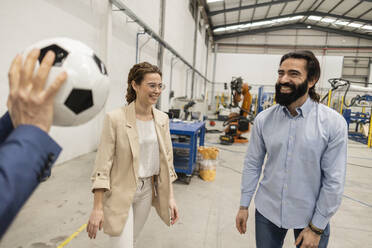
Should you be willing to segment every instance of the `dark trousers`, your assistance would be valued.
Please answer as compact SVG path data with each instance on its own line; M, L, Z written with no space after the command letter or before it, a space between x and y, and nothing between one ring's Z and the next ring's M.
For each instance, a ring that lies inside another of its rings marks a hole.
M286 234L288 229L279 228L274 224L267 219L256 210L255 215L255 220L256 242L256 248L282 248ZM328 223L320 240L318 248L327 248L330 232L330 227ZM300 233L304 229L294 229L294 235L296 240ZM301 244L296 247L300 248Z

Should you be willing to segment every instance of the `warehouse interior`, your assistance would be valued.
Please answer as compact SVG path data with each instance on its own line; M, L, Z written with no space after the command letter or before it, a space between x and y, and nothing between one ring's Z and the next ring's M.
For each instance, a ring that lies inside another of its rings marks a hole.
M162 223L153 208L135 247L173 248L177 247L224 248L255 247L255 203L250 204L246 235L241 235L235 228L235 218L240 206L241 182L245 155L250 139L251 131L246 130L239 134L245 141L236 141L237 136L226 131L227 126L233 129L228 115L246 108L240 118L251 125L258 114L275 105L275 84L278 78L279 63L282 55L292 51L311 50L320 63L321 74L315 90L321 95L321 103L338 112L348 124L348 142L346 178L341 206L331 220L331 233L328 248L369 247L372 240L372 7L372 0L154 0L32 0L3 0L0 4L1 53L0 62L0 115L6 114L9 89L7 72L14 56L38 41L55 37L66 37L80 41L92 48L105 64L109 78L109 89L106 104L96 116L82 125L67 127L53 126L49 134L63 149L53 168L51 177L45 182L41 183L22 209L0 242L0 248L109 247L108 236L99 230L96 239L89 239L85 229L93 204L91 176L102 131L105 114L126 104L127 75L132 65L145 61L158 66L162 72L162 82L166 86L155 106L183 125L181 129L170 133L174 143L196 142L191 145L173 145L174 166L179 178L172 184L181 219L173 226L168 227ZM218 154L213 160L213 167L207 179L200 175L203 157L200 146L217 148ZM286 235L283 248L295 247L293 233ZM197 126L196 135L187 137L187 125ZM240 99L236 102L233 94L239 94Z

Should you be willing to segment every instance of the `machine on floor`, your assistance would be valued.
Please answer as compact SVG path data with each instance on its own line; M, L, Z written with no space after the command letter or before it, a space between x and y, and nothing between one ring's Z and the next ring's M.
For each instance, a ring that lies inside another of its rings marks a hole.
M224 121L223 125L225 128L224 130L225 134L220 136L220 143L226 145L230 145L234 143L245 143L249 140L241 135L249 131L250 124L250 120L248 118L252 101L252 97L249 91L249 87L247 83L243 83L242 77L233 78L230 84L231 90L231 102L230 109L238 109L238 112L233 112L233 111L229 114L228 119ZM243 96L243 101L241 107L239 104L242 100Z

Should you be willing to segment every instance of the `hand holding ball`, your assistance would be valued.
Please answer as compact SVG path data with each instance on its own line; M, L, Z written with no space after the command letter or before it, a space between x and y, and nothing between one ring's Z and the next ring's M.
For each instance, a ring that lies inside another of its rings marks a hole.
M25 50L24 57L34 48L40 49L40 53L35 70L36 71L39 67L42 60L48 51L51 50L56 54L55 60L49 74L45 87L47 88L62 71L66 71L68 76L66 81L57 94L55 98L54 107L53 125L62 126L74 126L83 124L90 120L102 110L107 99L109 91L109 80L106 68L102 61L96 55L93 50L81 42L67 38L55 38L38 42Z

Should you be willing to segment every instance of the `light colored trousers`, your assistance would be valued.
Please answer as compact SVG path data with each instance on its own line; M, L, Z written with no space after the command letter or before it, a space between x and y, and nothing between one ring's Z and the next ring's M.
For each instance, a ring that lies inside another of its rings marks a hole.
M137 188L132 206L130 208L126 224L120 236L116 237L110 237L111 247L114 248L132 248L136 247L136 242L139 235L147 219L150 212L152 200L152 188L151 177L147 178L139 178L139 184Z

